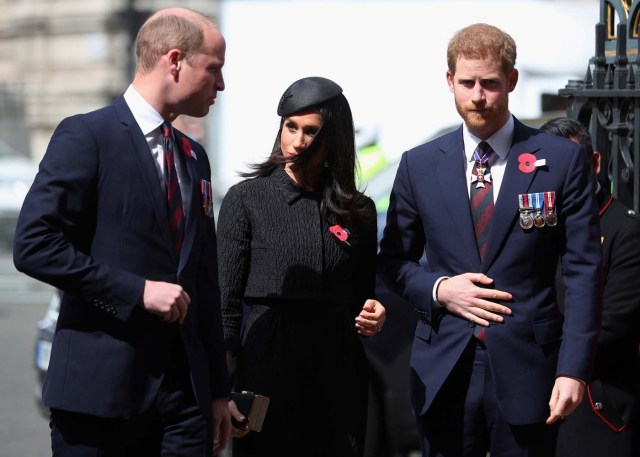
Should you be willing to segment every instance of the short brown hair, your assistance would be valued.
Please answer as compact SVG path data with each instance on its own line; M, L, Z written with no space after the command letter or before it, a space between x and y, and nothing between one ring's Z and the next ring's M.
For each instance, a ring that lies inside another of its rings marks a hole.
M160 56L172 49L180 49L183 53L187 62L192 65L194 60L203 50L205 24L210 21L207 17L193 11L194 14L182 15L161 12L152 16L141 26L136 39L136 54L138 70L146 73L154 69Z
M449 42L447 53L447 60L449 71L455 75L457 59L462 56L473 59L483 59L491 56L500 59L502 68L505 74L510 73L515 66L516 58L516 44L512 37L498 28L494 26L482 23L478 23L466 27L458 31Z

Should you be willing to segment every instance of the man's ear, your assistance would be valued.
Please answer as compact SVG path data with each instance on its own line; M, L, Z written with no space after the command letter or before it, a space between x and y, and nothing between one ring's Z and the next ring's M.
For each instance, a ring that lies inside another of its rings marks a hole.
M508 91L511 92L514 90L518 81L519 74L517 69L513 68L515 69L512 69L508 76Z
M171 74L175 76L179 73L183 60L183 56L181 51L177 49L173 49L168 51L167 55Z
M601 161L602 157L600 153L594 150L591 159L591 163L594 174L597 176L600 174L601 168Z
M447 70L446 74L447 82L451 93L452 92L453 94L454 90L454 79L453 81L454 76L452 72L449 70Z

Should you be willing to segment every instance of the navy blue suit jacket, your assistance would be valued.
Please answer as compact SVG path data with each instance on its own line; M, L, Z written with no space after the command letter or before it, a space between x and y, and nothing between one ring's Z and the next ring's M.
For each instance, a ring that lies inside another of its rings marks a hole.
M179 258L173 253L165 200L156 165L145 138L121 95L111 105L90 113L67 118L57 127L21 211L14 240L14 262L19 270L64 291L49 367L43 389L43 402L50 407L111 418L128 418L147 410L155 399L166 364L172 339L179 333L185 348L196 398L205 416L210 418L212 397L227 396L229 391L222 334L214 221L202 209L201 179L211 180L208 158L202 147L191 140L194 156L184 158L190 181L191 205L188 209L183 247ZM192 299L183 325L163 323L139 305L146 279L180 284ZM181 146L184 135L176 130L176 143Z
M463 128L404 153L395 180L379 257L381 272L393 288L416 308L421 317L416 328L411 361L413 402L416 414L424 414L472 337L473 329L469 322L444 310L431 297L437 278L471 272L481 272L493 279L495 288L512 293L513 301L505 304L514 312L501 324L494 324L486 329L486 342L501 411L509 423L518 424L540 422L548 417L550 395L556 376L563 375L588 381L599 323L598 278L600 258L597 212L588 162L581 147L572 142L545 134L525 126L516 120L513 144L509 152L504 176L495 205L485 258L481 261L476 244L464 168ZM559 221L557 226L526 230L519 226L518 194L555 191ZM555 299L555 268L560 254L563 260L568 291L565 320L558 309ZM527 173L520 170L518 157L525 152L546 160L546 165ZM417 263L426 252L427 266Z

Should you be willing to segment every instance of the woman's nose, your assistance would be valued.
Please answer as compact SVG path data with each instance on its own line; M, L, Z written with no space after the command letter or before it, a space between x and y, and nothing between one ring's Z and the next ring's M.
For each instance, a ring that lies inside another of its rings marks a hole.
M296 135L293 142L293 146L298 149L299 148L304 148L306 145L304 137L305 136L301 133Z

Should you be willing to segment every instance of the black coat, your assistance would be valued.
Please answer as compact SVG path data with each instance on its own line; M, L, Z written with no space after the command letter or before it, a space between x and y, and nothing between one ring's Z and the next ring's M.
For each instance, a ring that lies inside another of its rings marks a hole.
M358 314L366 299L374 296L377 247L374 203L367 198L372 223L347 239L347 244L342 244L328 229L339 222L335 216L324 217L321 213L319 195L303 191L280 167L267 176L246 180L230 188L226 195L221 208L218 226L218 237L221 291L223 307L223 322L226 342L229 349L238 349L243 304L296 303L305 303L309 306L320 303L348 308L354 317ZM359 241L356 245L351 239L359 234Z
M357 457L363 455L367 402L368 369L362 344L354 326L354 319L368 298L373 298L375 281L376 221L374 204L369 198L359 227L345 227L352 232L343 243L330 229L345 225L334 215L322 215L320 195L302 190L286 173L281 166L267 176L246 180L230 188L221 206L218 231L220 278L225 337L228 347L238 354L235 386L236 390L248 390L268 396L270 400L262 431L233 441L233 455L237 457L259 455L345 457ZM243 315L247 317L240 344Z
M634 212L602 191L598 195L600 208L601 244L602 245L604 290L601 328L597 343L593 377L582 403L574 413L566 418L560 428L558 456L578 456L582 457L610 455L620 457L640 455L638 447L638 410L640 403L640 222ZM559 293L559 302L563 301L563 294Z

